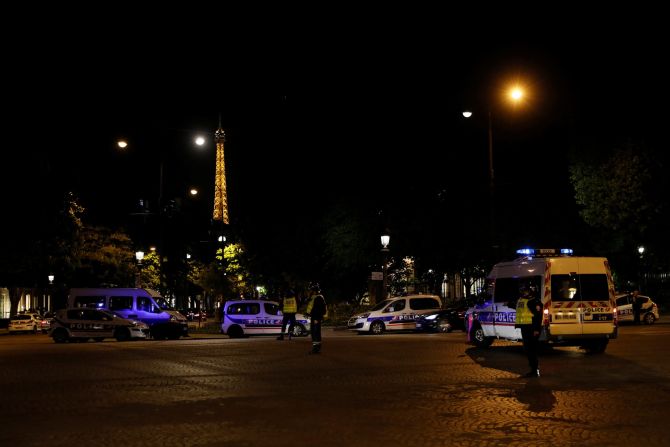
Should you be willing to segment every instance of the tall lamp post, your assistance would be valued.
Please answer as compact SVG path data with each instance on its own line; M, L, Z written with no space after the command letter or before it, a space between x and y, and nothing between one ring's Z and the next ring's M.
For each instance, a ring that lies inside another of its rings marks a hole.
M490 211L489 223L490 243L493 248L497 245L496 238L497 240L495 220L495 182L493 156L492 114L490 108L488 111L488 143L489 199L489 213ZM508 100L513 103L519 103L524 97L524 92L522 88L518 86L514 86L507 91ZM467 110L462 112L463 117L470 118L473 114L471 110Z
M386 299L388 296L388 289L387 285L388 279L387 269L388 261L388 256L389 250L388 246L390 242L390 235L386 234L381 236L381 241L382 247L381 251L383 255L383 274L382 281L383 299Z
M144 252L142 251L136 251L135 255L137 262L137 270L136 274L135 287L140 289L141 285L141 273L143 265L142 261L144 257Z

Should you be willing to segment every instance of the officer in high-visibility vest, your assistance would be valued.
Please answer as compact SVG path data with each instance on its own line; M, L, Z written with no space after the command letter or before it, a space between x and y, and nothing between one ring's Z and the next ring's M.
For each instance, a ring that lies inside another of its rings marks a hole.
M283 315L281 333L277 338L277 340L283 340L286 329L288 324L288 340L291 340L291 338L296 320L296 315L298 306L295 292L291 289L289 289L283 294L283 298L281 308Z
M310 317L310 329L312 340L312 349L308 354L319 354L321 351L321 326L324 318L327 314L327 309L325 299L321 294L321 290L319 284L313 283L310 287L310 295L306 311L306 315Z
M535 288L523 283L520 287L520 297L517 301L515 327L521 329L523 344L528 360L530 371L522 377L540 377L538 354L539 346L539 339L542 322L542 302L536 295Z

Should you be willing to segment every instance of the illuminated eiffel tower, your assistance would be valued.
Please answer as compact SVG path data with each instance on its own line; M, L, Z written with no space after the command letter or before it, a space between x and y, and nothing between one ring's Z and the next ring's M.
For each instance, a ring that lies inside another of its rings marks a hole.
M224 152L225 133L221 125L221 118L219 118L219 129L215 132L216 150L215 185L213 216L213 221L220 221L225 225L229 224L229 216L226 183Z

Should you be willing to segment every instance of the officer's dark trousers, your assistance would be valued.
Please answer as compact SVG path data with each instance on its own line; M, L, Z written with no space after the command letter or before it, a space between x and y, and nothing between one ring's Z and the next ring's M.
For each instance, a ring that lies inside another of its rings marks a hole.
M320 319L317 320L311 319L311 328L312 346L312 350L318 352L321 350L321 326L322 320Z
M535 336L533 333L533 329L531 325L524 325L520 327L521 329L523 344L523 346L527 356L530 369L531 372L538 370L539 366L538 358L539 342L539 335Z
M285 313L283 316L281 333L282 335L286 333L287 326L288 324L288 328L289 336L291 335L296 321L296 317L295 313Z

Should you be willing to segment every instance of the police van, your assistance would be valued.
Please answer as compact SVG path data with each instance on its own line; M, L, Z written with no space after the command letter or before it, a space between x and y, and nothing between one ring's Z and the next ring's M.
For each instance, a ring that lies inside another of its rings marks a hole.
M467 310L465 320L468 340L479 347L488 347L496 339L521 341L521 330L515 327L516 311L516 302L519 297L519 289L522 284L533 288L543 303L543 317L540 341L548 344L567 346L578 346L589 352L598 353L604 352L610 340L617 338L618 324L613 280L607 259L602 257L573 257L572 249L523 249L517 251L520 257L513 261L495 264L488 276L486 289L475 306Z
M177 311L169 307L165 299L156 290L140 288L73 288L69 290L68 303L68 308L85 307L107 310L123 318L141 321L149 326L151 337L155 339L178 339L182 336L188 336L188 326L186 317Z
M433 312L442 308L442 303L440 297L436 295L409 295L403 296L393 297L378 303L366 312L356 314L349 318L347 325L348 329L360 333L370 333L376 335L380 335L386 331L405 330L416 330L416 317Z
M238 338L250 335L277 335L281 334L283 315L278 302L262 300L236 300L226 302L223 311L221 327L221 333L225 334L232 338ZM310 330L310 323L305 315L297 313L293 329L292 336L306 336Z

